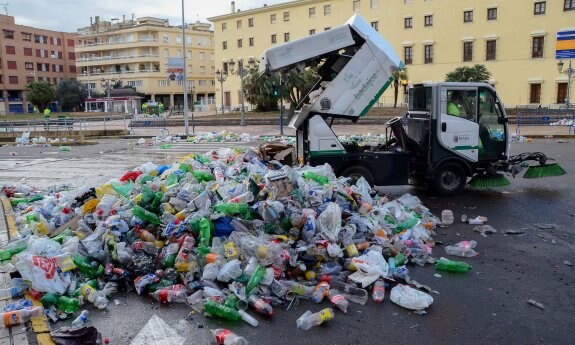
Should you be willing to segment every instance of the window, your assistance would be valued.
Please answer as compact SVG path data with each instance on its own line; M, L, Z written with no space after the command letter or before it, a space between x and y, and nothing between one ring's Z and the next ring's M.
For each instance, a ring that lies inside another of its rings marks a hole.
M433 45L425 45L424 48L424 62L425 64L429 64L433 63Z
M377 8L378 6L378 0L370 0L370 8L373 9Z
M29 84L35 81L35 80L34 76L27 76L26 79L26 83Z
M535 2L534 5L534 15L541 15L545 14L546 10L546 3L545 1L541 1L539 2Z
M199 86L206 86L206 80L199 80L198 83Z
M193 44L193 40L192 36L188 35L186 37L186 42L188 45L192 45Z
M566 11L575 10L575 0L564 0L564 11Z
M270 17L270 22L271 24L275 24L276 22L276 14L271 14Z
M7 68L10 69L17 69L17 65L16 61L7 61Z
M486 41L486 61L489 61L496 60L496 40L490 40Z
M254 37L250 37L249 40L249 46L252 47L254 46Z
M315 7L310 7L308 10L308 14L309 18L315 18L316 11Z
M412 28L412 21L413 23L412 17L408 17L404 18L404 28L407 29Z
M3 29L2 32L3 30L3 35L5 39L14 39L14 32L13 30L9 30Z
M473 42L464 42L463 45L463 62L469 62L473 60Z
M143 80L135 80L133 81L127 81L127 85L131 87L139 87L143 86Z
M223 50L227 50L227 41L223 41L222 44L222 48Z
M324 5L324 16L328 16L331 15L331 5Z
M212 51L212 53L210 53L210 60L213 61L215 60L215 55Z
M285 22L289 21L289 17L290 15L289 11L285 11L287 12L283 12L283 21Z
M24 50L24 56L33 56L33 50L34 49L30 48L25 47Z
M206 73L206 69L205 66L200 66L200 74L204 74Z
M6 51L6 54L14 55L16 54L16 50L14 46L7 46L5 47Z
M9 84L18 84L18 77L16 76L9 76Z
M222 32L225 32L227 28L227 23L223 23L222 22L221 27Z
M464 23L468 23L473 22L473 11L471 10L467 10L469 11L464 11Z
M564 83L558 83L557 86L557 96L556 103L566 103L567 97L567 89L568 83L562 82Z
M316 30L314 29L310 29L309 31L309 35L314 35L316 32Z
M205 52L200 52L199 55L199 60L205 60Z
M406 47L404 47L404 63L407 65L409 65L413 63L413 48L410 46Z
M374 21L372 22L371 23L371 27L375 29L375 31L378 31L378 21Z
M355 12L359 12L360 10L361 5L360 0L354 0L353 3L353 11Z
M42 35L34 35L34 37L35 43L39 43L42 44L47 43L47 37Z
M542 36L532 37L532 58L543 58L544 42L544 37Z
M163 36L163 42L165 43L169 43L169 36L165 34Z
M431 15L428 15L424 16L424 25L425 27L429 27L433 26L433 16Z
M487 20L496 20L497 18L497 8L488 8L487 11Z
M192 59L192 52L191 50L187 50L187 59Z
M236 25L237 29L241 29L242 27L242 20L237 20Z
M26 33L22 32L22 40L25 41L31 41L32 39L32 34L30 33Z
M276 34L272 34L271 37L271 43L273 44L277 43L277 36Z
M25 69L28 70L33 70L34 68L34 66L32 62L26 62L25 65Z
M254 25L254 20L253 18L249 18L248 21L248 27L253 27Z
M289 32L285 33L284 34L284 42L289 42L290 36Z
M75 60L75 53L73 52L69 52L68 55L68 59L71 60Z
M534 84L530 84L530 92L529 97L530 103L532 103L539 104L541 100L541 84L539 83L532 83Z
M68 39L67 42L67 46L70 47L74 47L74 40L72 39Z
M242 39L238 39L237 42L237 46L238 48L242 48L243 44L243 40Z
M77 70L75 65L70 65L69 68L69 72L72 73L77 73Z
M474 105L477 101L477 92L474 90L447 90L447 95L446 114L460 117L471 121L475 121L477 109Z
M181 44L182 42L182 38L179 34L177 37L176 35L176 44Z

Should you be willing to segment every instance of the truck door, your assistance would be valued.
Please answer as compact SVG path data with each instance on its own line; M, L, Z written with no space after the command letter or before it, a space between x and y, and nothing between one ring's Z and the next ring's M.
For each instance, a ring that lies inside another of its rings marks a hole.
M477 118L477 88L471 87L442 87L440 91L440 111L438 131L441 144L457 155L461 156L471 162L477 162L479 150L479 142Z
M491 160L506 159L507 153L507 126L501 106L494 92L486 87L479 87L479 107L478 118L480 143L479 160Z

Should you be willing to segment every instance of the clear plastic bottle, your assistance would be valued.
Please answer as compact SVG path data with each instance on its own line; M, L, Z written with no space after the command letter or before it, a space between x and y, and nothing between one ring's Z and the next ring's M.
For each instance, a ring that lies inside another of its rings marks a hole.
M343 294L342 294L338 291L334 289L330 289L328 293L328 297L331 303L333 304L344 313L347 313L347 310L349 303Z
M311 327L319 325L326 321L330 320L334 318L333 310L330 308L326 308L316 313L313 313L308 310L301 316L296 320L297 328L304 330L309 330Z
M24 294L24 293L27 289L27 286L22 279L18 278L16 278L12 280L12 288L0 289L0 300L15 298L20 296Z
M150 295L162 303L176 302L177 303L185 303L187 295L186 291L180 290L180 291L164 289L157 290Z
M73 321L71 325L75 328L79 328L85 325L88 321L89 311L85 310L83 310L77 318Z
M380 278L374 282L372 293L372 297L375 302L379 303L383 301L385 296L385 282Z
M244 338L226 329L216 329L211 331L214 337L214 339L217 345L247 345L248 341Z
M312 301L315 303L321 303L323 300L325 296L327 296L330 286L328 282L324 281L323 281L319 283L318 283L314 289L312 296Z
M470 241L462 241L454 245L445 247L445 250L448 255L452 255L462 257L473 257L479 255L474 249L478 243L474 240Z
M454 216L452 211L447 209L445 210L443 210L441 214L441 220L443 225L449 225L453 224L454 220Z
M104 294L87 284L83 284L80 288L80 294L87 300L99 309L103 309L107 307L108 301Z

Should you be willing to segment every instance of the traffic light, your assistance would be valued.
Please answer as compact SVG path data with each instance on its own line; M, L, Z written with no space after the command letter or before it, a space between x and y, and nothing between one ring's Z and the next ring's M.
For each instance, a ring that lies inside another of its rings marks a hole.
M279 96L279 92L278 87L274 85L273 87L273 91L272 94L274 97L278 97Z

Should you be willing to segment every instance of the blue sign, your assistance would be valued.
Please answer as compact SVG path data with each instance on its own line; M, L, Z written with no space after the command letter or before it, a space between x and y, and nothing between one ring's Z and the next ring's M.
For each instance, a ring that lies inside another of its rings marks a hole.
M575 30L570 30L568 31L561 31L557 33L556 53L555 58L558 59L570 59L575 58Z

